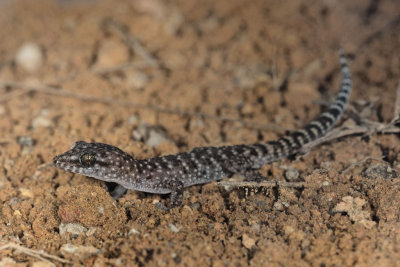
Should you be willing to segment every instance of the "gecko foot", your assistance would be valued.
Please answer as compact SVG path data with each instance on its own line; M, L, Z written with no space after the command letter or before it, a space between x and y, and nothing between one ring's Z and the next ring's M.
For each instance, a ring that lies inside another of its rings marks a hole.
M171 181L169 182L169 186L171 189L170 202L170 206L171 208L175 207L183 205L182 204L183 196L184 186L182 182L180 181Z
M105 185L107 192L114 198L112 199L118 200L127 190L127 189L120 185L112 182L106 182Z
M247 170L244 174L246 182L247 181L255 182L259 183L265 180L267 180L268 179L259 172L260 171L252 170Z

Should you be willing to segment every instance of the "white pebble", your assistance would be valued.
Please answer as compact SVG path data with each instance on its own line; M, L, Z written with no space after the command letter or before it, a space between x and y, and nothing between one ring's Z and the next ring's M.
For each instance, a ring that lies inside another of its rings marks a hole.
M18 50L15 58L16 64L21 67L25 70L29 72L34 72L38 70L41 66L43 62L43 54L41 48L36 43L30 42L26 42L28 43L23 44Z
M321 184L324 186L329 186L329 182L327 181L325 181Z

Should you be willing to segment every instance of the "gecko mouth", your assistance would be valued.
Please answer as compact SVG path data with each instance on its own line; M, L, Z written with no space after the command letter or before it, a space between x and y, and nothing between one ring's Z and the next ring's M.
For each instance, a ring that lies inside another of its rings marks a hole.
M59 156L57 156L53 158L53 164L57 167L58 167L62 164L61 163L59 160Z
M53 163L56 167L60 168L64 168L65 164L65 160L62 159L62 155L59 155L53 158Z

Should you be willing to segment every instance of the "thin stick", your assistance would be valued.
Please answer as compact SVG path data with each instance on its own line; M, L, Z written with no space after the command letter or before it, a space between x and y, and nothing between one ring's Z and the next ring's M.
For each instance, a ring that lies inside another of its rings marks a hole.
M195 112L181 111L164 107L137 103L129 101L120 100L106 97L98 97L81 94L49 86L33 84L28 84L15 81L0 81L0 87L18 87L26 93L31 92L38 92L56 96L59 96L73 98L84 101L93 102L97 102L110 105L115 105L143 109L147 109L162 113L172 114L176 114L181 116L198 117L206 119L229 122L239 122L248 127L263 130L272 130L278 132L286 131L288 129L272 124L263 124L247 120L239 120L236 118L221 116L217 116ZM5 99L1 98L0 103L8 101L13 96L8 94Z
M288 187L304 187L306 183L302 182L294 182L274 181L264 181L257 183L259 182L243 181L231 181L227 180L229 181L221 181L216 184L220 187L273 187L277 186Z
M383 157L379 158L374 158L367 156L369 157L366 157L352 164L340 173L343 174L347 173L347 172L355 167L360 165L368 160L373 160L377 161L387 164L389 163L385 161L384 162Z
M395 103L394 112L392 123L393 124L398 123L400 119L400 81L399 81L396 92L396 99Z
M0 139L0 144L5 144L13 142L13 140L12 139L8 139L4 138L5 139Z
M128 69L141 69L149 66L147 62L128 62L126 63L118 64L113 66L107 67L99 67L94 65L91 69L92 72L98 74L106 74L120 71Z
M159 65L159 61L152 56L140 43L136 38L131 35L128 31L124 29L120 22L110 19L106 20L105 24L115 31L124 41L135 53L147 62L149 66L157 66Z
M13 249L14 249L20 252L39 259L48 262L52 264L52 267L56 265L49 260L45 258L47 258L58 261L64 263L72 263L69 261L64 259L47 253L43 251L35 250L24 247L19 245L15 243L8 243L0 247L0 250Z
M307 144L300 150L300 154L304 154L311 150L311 148L326 142L329 142L336 139L347 136L354 135L378 133L383 134L391 134L400 133L400 128L390 124L376 123L372 128L370 125L366 126L354 126L350 127L344 126L335 129L328 133L327 135Z
M25 94L28 93L26 90L22 90L20 89L18 90L14 90L2 96L0 100L0 103L6 102L12 99L13 98L15 98ZM5 85L1 87L6 87L6 85Z

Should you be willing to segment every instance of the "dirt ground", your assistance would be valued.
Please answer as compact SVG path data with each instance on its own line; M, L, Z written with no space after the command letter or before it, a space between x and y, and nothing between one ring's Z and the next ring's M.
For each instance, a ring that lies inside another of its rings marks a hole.
M400 170L399 137L395 134L378 134L371 130L335 139L313 148L309 153L265 166L262 171L273 183L252 187L240 185L240 176L230 179L239 186L229 186L216 182L188 188L184 194L184 206L166 211L154 204L160 201L168 206L169 197L130 191L116 202L111 198L100 181L56 169L49 164L54 156L67 150L77 140L103 142L117 146L139 158L177 153L201 146L217 146L268 141L302 126L314 118L335 96L341 78L337 50L341 45L350 61L354 85L350 109L338 126L352 128L372 121L388 125L395 116L396 89L400 80L400 4L399 0L309 1L182 0L90 1L14 1L2 0L0 8L0 266L80 266L228 266L400 266L400 183L398 174Z

